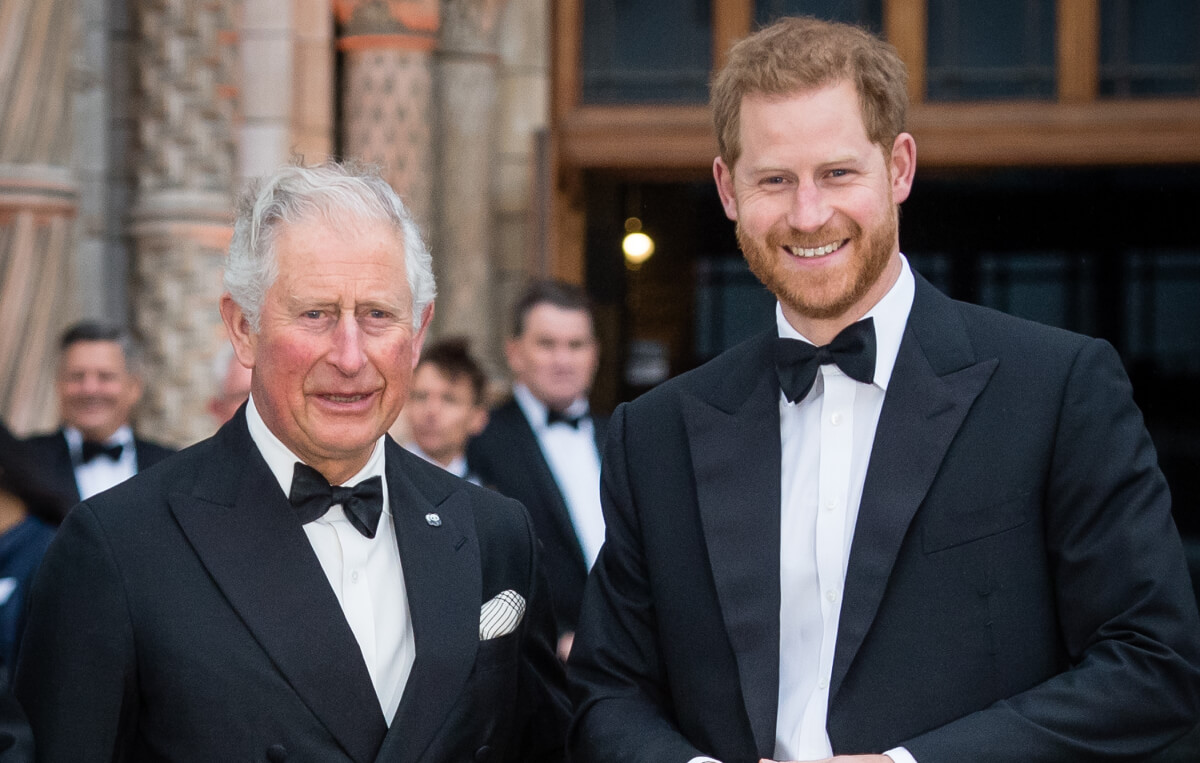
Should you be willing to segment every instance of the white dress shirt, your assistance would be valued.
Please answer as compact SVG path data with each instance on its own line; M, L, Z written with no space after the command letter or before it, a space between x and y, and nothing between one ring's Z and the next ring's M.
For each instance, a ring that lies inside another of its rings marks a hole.
M915 293L915 281L906 259L902 257L902 272L889 292L863 317L873 317L876 336L876 366L872 384L860 383L848 377L835 365L822 365L810 393L793 405L781 392L779 403L781 440L780 657L775 759L781 761L815 761L833 756L826 728L830 684L841 609L844 580L875 431ZM778 336L808 341L789 324L777 304ZM906 749L896 748L885 753L897 763L916 763ZM688 763L711 760L699 757Z
M514 386L514 398L529 422L566 504L589 571L593 565L603 543L605 528L600 501L600 458L596 445L594 423L588 414L588 402L582 398L573 402L563 413L569 416L582 416L577 429L565 423L547 424L548 408L523 385Z
M364 469L342 484L352 486L373 476L380 476L383 484L383 509L375 538L365 538L348 520L340 504L336 504L321 518L302 526L358 643L386 721L390 727L415 659L415 644L406 590L389 500L389 486L386 478L384 437L380 437ZM267 427L250 396L246 412L250 434L286 496L290 493L295 463L300 460Z
M137 470L135 437L129 425L124 425L103 443L106 446L122 445L121 455L115 460L102 456L94 458L89 463L83 463L82 456L83 436L80 431L72 427L64 427L64 433L74 466L74 473L81 500L85 500L130 478L136 474Z
M450 464L444 466L430 455L423 451L416 442L410 442L402 446L408 451L428 462L474 484L479 485L479 480L469 472L468 465L465 456L460 455L453 459Z

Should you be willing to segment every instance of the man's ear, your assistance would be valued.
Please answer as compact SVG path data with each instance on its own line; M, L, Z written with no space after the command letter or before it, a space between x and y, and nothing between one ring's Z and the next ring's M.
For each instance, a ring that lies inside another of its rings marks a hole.
M726 164L723 158L718 156L713 161L713 174L719 196L726 215L731 221L737 221L738 214L734 182L733 169Z
M414 371L419 362L421 352L428 329L434 315L435 306L432 301L422 311L420 328L417 332L413 339L412 346L412 368Z
M470 419L468 427L468 432L471 437L477 436L485 429L489 419L489 413L486 407L481 404L475 407Z
M245 368L253 368L255 355L256 335L252 330L248 319L240 305L237 304L229 293L224 293L220 301L220 312L237 359Z
M915 141L912 135L908 133L900 133L894 141L891 154L889 167L891 175L892 196L894 204L899 204L906 200L911 192L916 166L916 150Z

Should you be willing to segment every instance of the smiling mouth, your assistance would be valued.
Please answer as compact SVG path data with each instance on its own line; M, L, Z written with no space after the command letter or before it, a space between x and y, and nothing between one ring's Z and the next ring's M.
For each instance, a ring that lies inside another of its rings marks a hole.
M352 403L357 402L369 396L365 394L349 395L326 394L322 396L328 401L336 403Z
M803 258L813 258L825 256L839 249L847 243L849 239L832 242L819 247L810 248L788 245L783 247L793 256Z

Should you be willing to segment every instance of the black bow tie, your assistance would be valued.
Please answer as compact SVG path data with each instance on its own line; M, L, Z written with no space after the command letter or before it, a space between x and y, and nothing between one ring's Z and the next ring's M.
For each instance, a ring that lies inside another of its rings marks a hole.
M873 380L875 368L876 341L872 318L866 318L845 328L827 345L817 347L796 339L778 338L776 346L776 367L781 387L789 402L793 403L804 398L813 385L820 366L831 363L835 364L848 376L860 382L869 383Z
M320 519L334 504L341 504L348 520L365 537L374 539L382 511L382 480L378 475L365 480L352 487L331 486L319 471L298 461L295 465L289 500L303 524Z
M563 412L552 409L548 409L547 418L547 427L559 423L563 423L573 428L578 429L580 422L585 418L586 414L575 416L568 415Z
M118 461L123 451L123 444L118 444L108 445L102 442L88 441L82 442L82 463L86 464L103 455L113 461Z

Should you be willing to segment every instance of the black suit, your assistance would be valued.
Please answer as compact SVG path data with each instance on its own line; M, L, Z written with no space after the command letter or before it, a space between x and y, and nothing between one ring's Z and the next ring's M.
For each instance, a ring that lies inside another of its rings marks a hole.
M559 760L566 709L529 519L518 504L460 480L387 441L386 475L415 638L415 663L389 731L360 650L302 526L249 435L243 410L216 434L158 467L77 506L61 527L34 585L33 603L17 674L16 692L30 718L41 761L83 762L116 760L233 761L538 761ZM480 642L480 605L508 588L525 596L529 606L515 633ZM436 512L440 526L426 519Z
M588 572L586 560L561 491L542 452L534 430L517 402L511 400L492 411L486 429L469 444L467 457L470 469L479 475L482 484L521 502L529 511L543 548L543 557L560 632L574 630ZM607 417L591 415L598 450L602 448L608 425Z
M29 455L43 470L46 480L67 498L70 506L80 501L80 494L69 447L64 431L61 429L55 432L32 436L24 441ZM136 466L138 471L147 469L176 451L155 442L134 437Z
M918 277L915 299L880 415L848 562L829 695L827 728L835 754L878 753L902 744L922 763L1133 760L1185 733L1200 712L1200 625L1165 484L1119 359L1108 344L951 301ZM608 536L587 592L569 669L578 709L570 743L574 762L683 763L702 753L735 763L772 757L776 738L780 588L780 392L773 364L774 330L618 409L613 418L602 488Z

